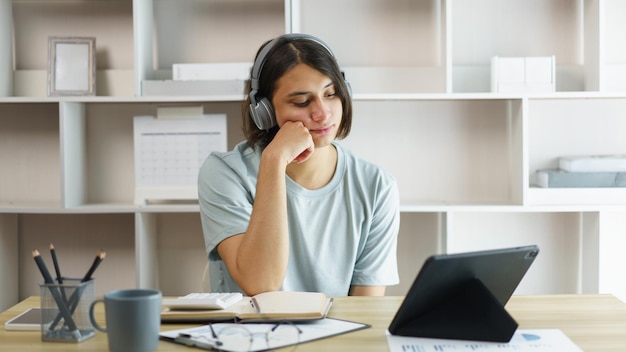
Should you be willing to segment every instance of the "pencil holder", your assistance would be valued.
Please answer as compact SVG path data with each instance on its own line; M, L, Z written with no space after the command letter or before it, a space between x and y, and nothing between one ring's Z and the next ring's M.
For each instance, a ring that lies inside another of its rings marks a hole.
M40 284L41 294L42 321L41 328L41 341L70 342L80 342L95 336L95 331L89 319L89 308L94 299L94 280L83 282L77 279L64 279L63 283L45 284L47 283Z

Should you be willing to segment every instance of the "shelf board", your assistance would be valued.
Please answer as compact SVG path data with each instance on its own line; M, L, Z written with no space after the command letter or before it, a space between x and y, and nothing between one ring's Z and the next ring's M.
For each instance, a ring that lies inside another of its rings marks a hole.
M167 203L142 205L136 204L112 203L86 204L73 207L63 208L55 204L32 203L34 204L0 204L0 213L15 214L107 214L130 213L199 213L199 205L195 203ZM523 205L475 204L457 204L453 205L433 204L401 204L400 213L441 213L464 212L491 213L567 212L595 212L607 210L626 211L626 204L576 204L572 202L571 204L545 204Z
M595 206L603 209L608 206L626 207L626 188L542 188L532 187L528 190L526 203L530 206L541 205L561 205L582 207L591 206Z
M531 100L592 99L626 99L626 92L581 92L557 92L546 94L528 94L494 93L487 92L481 93L357 93L352 96L353 101L442 101L465 100L521 100L526 99ZM205 102L241 102L246 98L243 94L226 94L222 95L182 96L77 96L55 97L26 97L22 96L0 97L0 103L50 103L69 102L92 103L154 103Z
M136 204L114 203L87 204L72 207L63 208L57 204L47 203L30 203L10 204L0 203L0 214L4 213L23 214L106 214L129 213L199 213L199 204L191 202L189 203L169 203L140 205Z

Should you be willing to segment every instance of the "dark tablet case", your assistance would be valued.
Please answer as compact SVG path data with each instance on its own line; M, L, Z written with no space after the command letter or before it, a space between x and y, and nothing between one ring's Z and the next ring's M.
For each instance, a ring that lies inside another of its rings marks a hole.
M394 335L435 338L504 342L509 342L518 325L504 307L539 252L539 248L534 245L528 246L482 251L431 256L424 263L389 327L389 332Z

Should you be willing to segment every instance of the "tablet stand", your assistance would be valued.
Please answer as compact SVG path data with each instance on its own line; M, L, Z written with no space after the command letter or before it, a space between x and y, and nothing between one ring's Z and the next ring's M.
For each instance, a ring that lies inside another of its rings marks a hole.
M435 338L469 340L500 342L509 342L518 326L517 322L513 319L485 285L478 279L474 278L459 286L452 294L437 305L416 317L405 325L398 328L395 334L405 336Z

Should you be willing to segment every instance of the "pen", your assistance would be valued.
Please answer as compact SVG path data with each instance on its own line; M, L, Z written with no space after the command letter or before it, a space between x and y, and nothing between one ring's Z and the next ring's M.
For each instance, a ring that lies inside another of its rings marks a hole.
M197 348L209 350L213 350L216 346L208 342L198 341L197 339L193 339L193 338L190 334L180 333L176 338L175 336L174 341L185 345L189 347L197 347Z
M252 306L255 310L257 314L261 314L260 306L258 304L254 296L250 300L250 302Z
M81 334L72 318L71 313L66 303L61 296L58 290L54 287L48 287L53 297L56 302L59 309L59 313L64 319L69 328L71 333L76 339L80 339ZM45 284L54 284L54 281L43 260L40 254L36 249L32 253L34 259L44 279Z
M334 298L331 297L328 301L327 307L326 308L323 314L323 317L326 318L328 313L329 312L334 301Z

